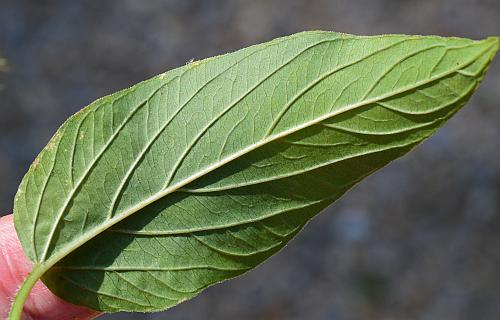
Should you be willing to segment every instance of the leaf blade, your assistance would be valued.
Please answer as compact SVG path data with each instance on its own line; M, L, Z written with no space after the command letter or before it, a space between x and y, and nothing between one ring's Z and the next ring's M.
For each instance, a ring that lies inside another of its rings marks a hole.
M192 297L209 285L240 274L254 267L281 248L316 214L367 175L408 151L430 135L463 105L474 91L498 47L498 40L493 38L481 41L452 38L397 36L363 37L324 32L310 32L295 35L182 67L95 102L67 121L32 166L22 183L15 202L16 228L28 256L44 268L50 269L43 279L53 291L70 301L104 311L127 310L146 311L161 310ZM31 194L40 195L38 204L29 202ZM76 289L88 294L70 295ZM134 300L124 295L135 291ZM155 282L153 291L143 289ZM168 290L166 297L158 293Z

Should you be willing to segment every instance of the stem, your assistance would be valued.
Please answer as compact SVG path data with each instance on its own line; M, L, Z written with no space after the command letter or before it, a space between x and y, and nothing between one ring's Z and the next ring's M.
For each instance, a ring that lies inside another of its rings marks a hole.
M28 275L19 289L12 304L8 320L20 320L22 316L23 312L23 308L26 301L33 287L45 272L45 268L41 265L35 265L29 275Z

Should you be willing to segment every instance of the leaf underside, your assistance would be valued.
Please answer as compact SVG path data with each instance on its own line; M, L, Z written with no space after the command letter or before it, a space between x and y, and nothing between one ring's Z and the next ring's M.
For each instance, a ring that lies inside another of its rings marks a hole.
M196 295L206 287L250 270L283 247L307 222L364 177L404 154L433 133L468 100L482 78L498 47L497 37L475 42L468 39L395 35L362 37L330 32L305 32L247 48L236 52L188 64L96 101L67 120L32 164L21 184L15 200L15 225L25 252L38 268L48 269L42 279L53 292L68 301L102 311L151 311L164 310Z

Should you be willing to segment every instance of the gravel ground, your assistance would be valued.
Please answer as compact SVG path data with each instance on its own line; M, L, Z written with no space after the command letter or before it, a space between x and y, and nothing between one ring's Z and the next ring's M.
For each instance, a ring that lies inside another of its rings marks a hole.
M144 315L114 314L102 319L335 319L412 319L433 320L498 319L500 312L500 108L500 61L497 57L483 84L465 109L458 113L440 132L407 156L369 177L324 213L315 218L288 247L255 270L235 280L212 287L193 300L160 314ZM478 38L500 34L500 1L428 0L298 1L214 1L131 1L16 1L0 0L0 54L8 60L8 71L0 75L0 212L10 213L15 190L28 166L56 129L68 116L97 98L189 61L222 53L303 30L320 29L360 34L394 33L451 35Z

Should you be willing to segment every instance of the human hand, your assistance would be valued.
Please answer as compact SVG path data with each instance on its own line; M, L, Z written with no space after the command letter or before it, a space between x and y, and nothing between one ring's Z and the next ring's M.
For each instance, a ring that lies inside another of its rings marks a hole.
M0 217L0 319L7 319L12 301L18 288L31 270L32 263L25 256L15 230L12 215ZM99 315L99 313L84 307L73 305L57 297L40 281L34 287L24 307L23 320L47 320L92 319Z

